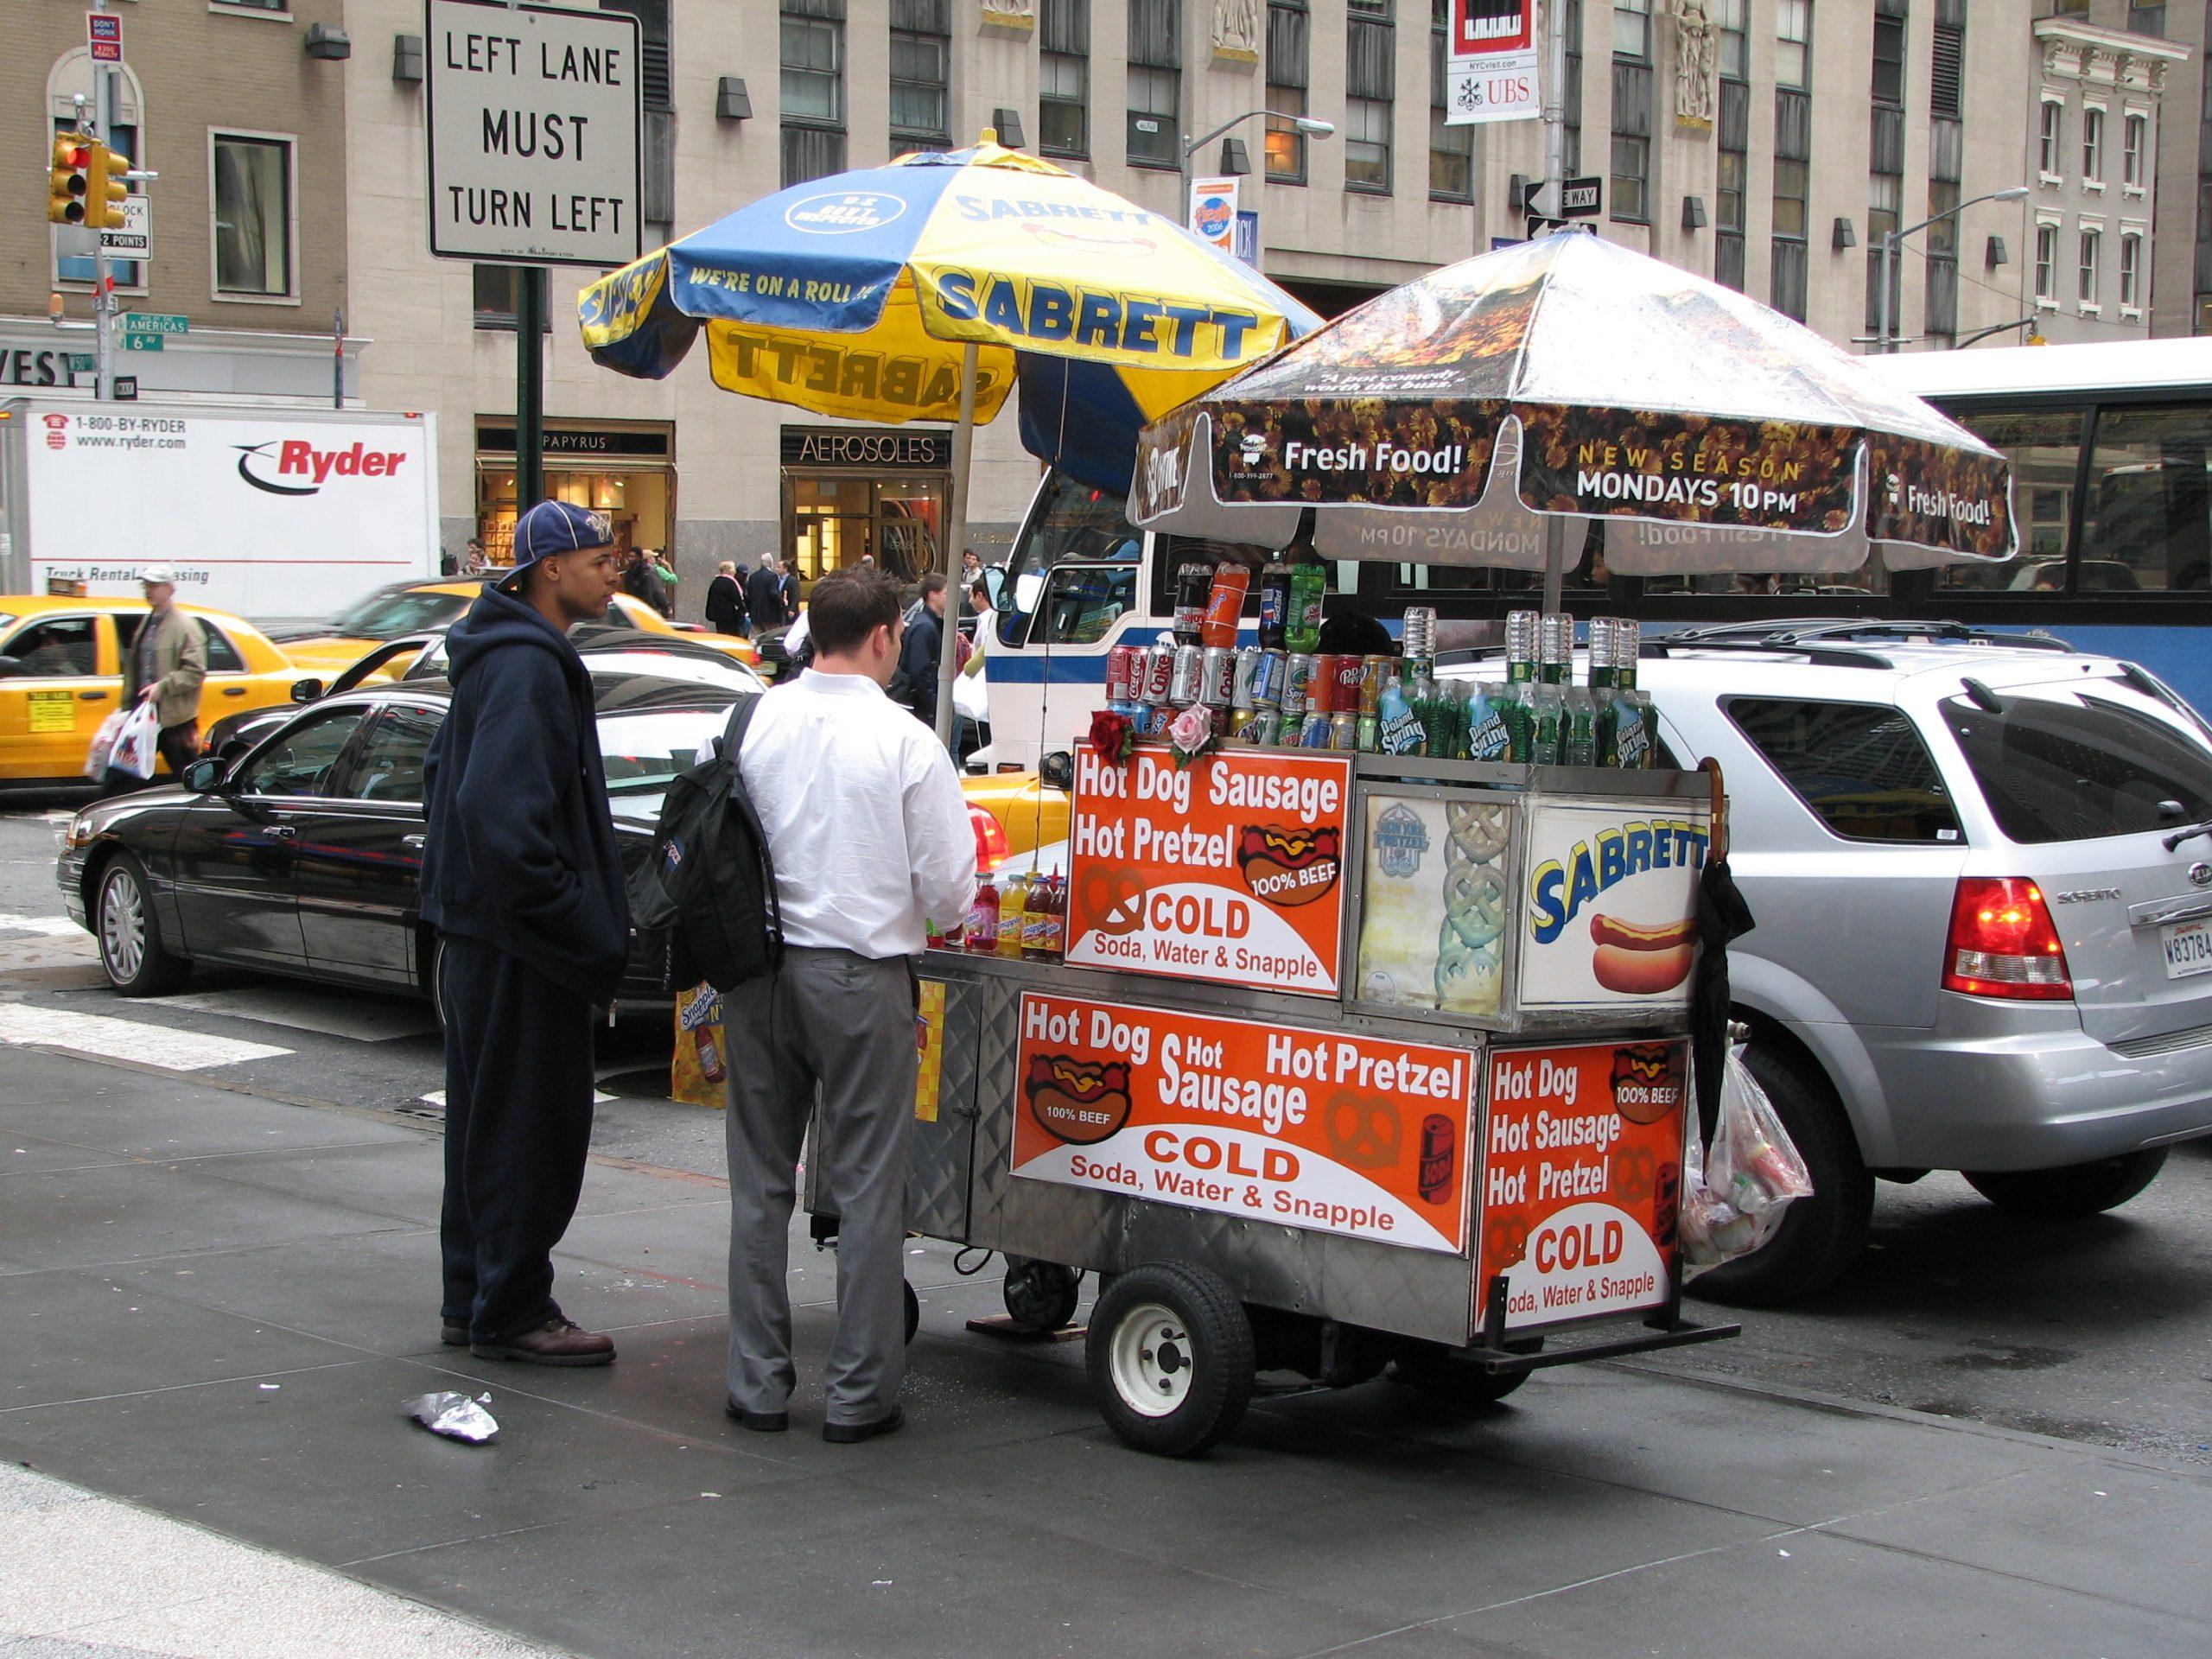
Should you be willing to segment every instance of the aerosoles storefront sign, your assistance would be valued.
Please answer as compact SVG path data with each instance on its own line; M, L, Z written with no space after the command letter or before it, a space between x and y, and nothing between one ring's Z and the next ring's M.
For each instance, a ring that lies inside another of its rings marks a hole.
M836 470L944 471L951 466L951 436L945 432L785 426L781 431L781 462L785 467Z

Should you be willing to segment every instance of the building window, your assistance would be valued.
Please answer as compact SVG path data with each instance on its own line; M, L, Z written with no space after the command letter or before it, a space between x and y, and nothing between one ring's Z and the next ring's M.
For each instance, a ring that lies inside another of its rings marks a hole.
M892 0L889 41L890 130L893 149L950 147L949 118L950 0Z
M526 276L533 276L540 286L539 309L543 332L550 333L551 320L544 290L547 274L543 268L530 268L480 263L473 266L474 325L478 330L512 332L518 326L521 284Z
M2042 105L2040 111L2038 168L2042 175L2055 178L2060 175L2062 162L2063 105L2056 101L2046 99Z
M1724 79L1748 80L1747 10L1748 0L1716 0L1710 16L1718 33L1718 71Z
M1640 224L1649 222L1648 182L1649 170L1649 139L1615 132L1611 140L1611 218Z
M1613 53L1615 56L1645 61L1649 60L1650 0L1613 0Z
M1567 63L1564 102L1565 110L1564 166L1568 177L1581 172L1582 58L1583 20L1582 0L1563 0Z
M1778 87L1808 92L1810 87L1809 46L1811 32L1812 0L1777 0L1776 79Z
M1939 5L1939 16L1933 33L1930 73L1930 110L1935 116L1956 118L1962 114L1965 15L1963 4L1957 6L1957 21L1948 21L1942 14L1944 8Z
M2124 311L2140 311L2141 306L2141 236L2130 233L2120 238L2120 302Z
M1395 95L1395 32L1390 0L1349 0L1345 72L1346 99L1345 168L1347 190L1386 194L1392 188L1392 122Z
M1128 71L1126 152L1130 165L1179 169L1182 163L1179 117L1180 80L1180 0L1131 0L1128 15Z
M601 9L634 16L639 22L639 84L642 200L639 210L648 247L672 240L675 217L675 128L672 54L670 26L670 0L601 0Z
M216 296L289 298L294 293L292 213L294 143L288 137L212 132L213 192L213 245Z
M1748 176L1748 125L1749 89L1745 77L1747 0L1722 0L1713 14L1721 29L1716 147L1715 281L1741 292L1745 283L1745 252L1744 238Z
M1885 272L1885 239L1900 228L1901 178L1897 175L1877 171L1870 174L1868 213L1866 239L1867 264L1865 313L1866 328L1878 331L1883 321L1881 287ZM1893 334L1898 327L1901 289L1900 260L1888 261L1886 274L1890 287L1887 323Z
M2086 229L2080 233L2079 247L2078 300L2082 308L2097 308L2099 293L2101 232Z
M1040 64L1039 151L1044 154L1081 158L1089 155L1088 88L1090 27L1087 0L1043 0L1040 8Z
M1878 15L1873 21L1872 97L1876 103L1895 107L1904 106L1906 18L1902 15L1904 0L1887 0L1883 15Z
M1807 238L1810 139L1810 101L1808 93L1783 87L1777 90L1772 223L1770 304L1801 322L1806 319Z
M1452 202L1471 202L1473 189L1472 147L1474 127L1471 124L1452 125L1447 123L1446 72L1450 48L1445 25L1449 11L1446 0L1433 0L1433 23L1431 39L1431 88L1429 194L1433 200Z
M1266 180L1270 182L1304 186L1307 178L1306 138L1289 118L1306 114L1310 69L1310 15L1305 0L1271 0L1268 9L1266 52L1266 108L1275 113L1267 121L1264 140Z
M2123 162L2123 184L2139 191L2145 186L2146 177L2147 117L2130 112L2124 120Z
M2093 107L2084 108L2082 121L2082 175L2085 181L2101 183L2103 180L2103 156L2104 111Z
M2036 232L2035 296L2039 302L2055 302L2056 292L2056 266L2058 242L2058 228L2055 224L2038 224Z
M845 162L844 100L844 0L785 0L780 19L782 181L786 188L844 169Z

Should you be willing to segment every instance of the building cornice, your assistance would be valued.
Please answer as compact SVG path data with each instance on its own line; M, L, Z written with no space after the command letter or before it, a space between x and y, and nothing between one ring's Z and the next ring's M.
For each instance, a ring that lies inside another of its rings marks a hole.
M2163 92L2169 65L2187 61L2190 54L2184 47L2152 37L2087 23L2070 17L2048 17L2034 21L2034 36L2041 51L2044 79L2076 81L2088 85L2143 92L2156 96Z

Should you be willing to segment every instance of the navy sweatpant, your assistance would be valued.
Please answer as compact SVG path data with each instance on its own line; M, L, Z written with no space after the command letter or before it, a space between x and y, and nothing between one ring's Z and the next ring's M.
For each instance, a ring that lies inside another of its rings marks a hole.
M551 1249L563 1236L577 1205L587 1158L594 1094L594 1013L587 1000L548 979L520 959L480 941L448 936L443 983L447 1039L446 1173L441 1230L443 1265L442 1319L467 1325L474 1340L496 1341L540 1325L560 1311L552 1296Z

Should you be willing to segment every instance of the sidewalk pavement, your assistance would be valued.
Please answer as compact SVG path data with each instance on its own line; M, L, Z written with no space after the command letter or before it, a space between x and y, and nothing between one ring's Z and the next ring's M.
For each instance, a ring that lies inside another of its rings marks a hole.
M327 1654L373 1652L353 1612L263 1598L200 1528L537 1642L590 1656L1533 1656L1903 1654L1977 1648L2018 1656L2169 1656L2212 1651L2212 1479L2094 1447L1610 1364L1540 1375L1504 1408L1456 1421L1386 1384L1266 1400L1211 1458L1179 1465L1126 1452L1097 1423L1075 1344L1008 1345L965 1332L968 1316L996 1311L997 1274L961 1280L946 1249L918 1246L909 1269L923 1300L903 1433L856 1448L817 1438L835 1264L794 1245L801 1386L788 1436L747 1434L721 1414L723 1192L701 1176L596 1160L561 1261L560 1294L574 1318L617 1332L623 1357L611 1370L558 1372L479 1363L436 1342L435 1225L441 1156L435 1131L365 1113L281 1103L170 1077L16 1049L0 1097L0 1456L191 1529L41 1568L21 1603L0 1592L0 1655L99 1653L30 1633L18 1605L79 1597L124 1614L141 1569L199 1588L209 1599L130 1639L167 1655ZM435 1440L401 1418L404 1399L442 1386L491 1392L500 1442L480 1448Z

